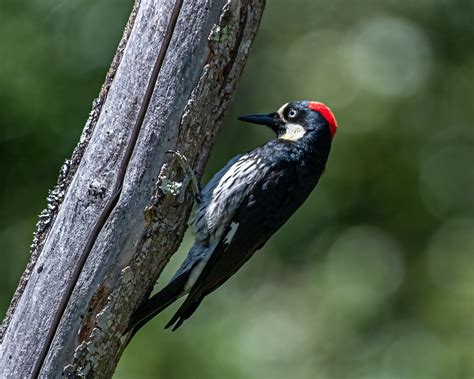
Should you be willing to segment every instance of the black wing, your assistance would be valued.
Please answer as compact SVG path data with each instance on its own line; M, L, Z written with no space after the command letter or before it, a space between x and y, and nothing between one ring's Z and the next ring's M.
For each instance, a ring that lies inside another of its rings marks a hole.
M296 167L286 162L269 169L263 177L258 178L249 193L237 209L232 219L189 294L184 302L167 325L166 329L174 324L173 330L177 329L197 308L205 296L217 288L229 278L253 255L255 251L261 248L267 241L287 220L305 200L315 185L303 185L299 182Z

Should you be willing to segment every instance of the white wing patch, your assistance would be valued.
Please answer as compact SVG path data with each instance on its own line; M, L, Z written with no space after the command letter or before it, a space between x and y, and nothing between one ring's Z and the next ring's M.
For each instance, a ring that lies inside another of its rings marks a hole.
M232 222L230 225L230 229L224 239L224 244L229 245L232 241L239 226L239 224L235 222Z

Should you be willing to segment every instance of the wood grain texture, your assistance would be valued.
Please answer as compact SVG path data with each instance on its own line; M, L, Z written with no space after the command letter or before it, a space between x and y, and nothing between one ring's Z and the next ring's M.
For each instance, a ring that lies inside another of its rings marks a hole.
M183 152L200 177L216 134L236 87L263 12L263 0L185 0L181 9L132 154L117 203L101 228L65 308L51 343L47 343L47 333L91 232L111 198L134 126L175 5L174 0L142 0L135 6L103 89L71 162L58 184L61 194L45 227L37 233L33 255L4 322L0 350L0 377L26 377L31 375L42 348L47 344L46 359L41 364L40 376L111 376L130 336L123 334L130 314L140 301L148 296L159 274L181 242L192 205L192 195L188 190L183 197L177 195L168 184L180 184L184 178L176 161L164 152L171 149Z

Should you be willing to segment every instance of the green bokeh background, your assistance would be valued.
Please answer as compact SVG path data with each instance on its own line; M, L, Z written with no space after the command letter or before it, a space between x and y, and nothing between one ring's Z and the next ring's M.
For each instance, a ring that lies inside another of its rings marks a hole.
M471 0L356 1L270 0L237 93L206 170L206 180L233 155L259 145L273 136L268 130L236 122L237 115L272 111L287 101L300 99L321 100L331 106L340 124L325 176L306 203L237 276L204 301L198 312L176 334L162 329L175 308L165 312L140 331L127 349L116 373L116 378L373 378L394 379L473 378L474 366L474 6ZM0 5L0 245L0 316L5 312L26 263L37 216L45 205L46 192L54 185L62 162L70 156L110 63L132 5L132 0L2 1ZM188 235L160 281L164 282L175 269L193 240Z

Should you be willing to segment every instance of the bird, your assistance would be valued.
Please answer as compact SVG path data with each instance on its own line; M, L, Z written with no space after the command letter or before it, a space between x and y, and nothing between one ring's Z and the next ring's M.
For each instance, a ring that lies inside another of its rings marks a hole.
M205 297L218 288L239 270L270 238L304 202L315 187L325 169L331 147L338 125L333 112L323 103L315 101L294 101L282 105L276 112L268 114L256 114L239 117L240 121L268 126L275 134L275 138L252 150L234 157L203 187L199 194L192 226L195 241L183 263L167 285L163 289L143 303L131 316L128 330L134 334L152 318L183 296L188 295L166 326L174 331L195 312Z

